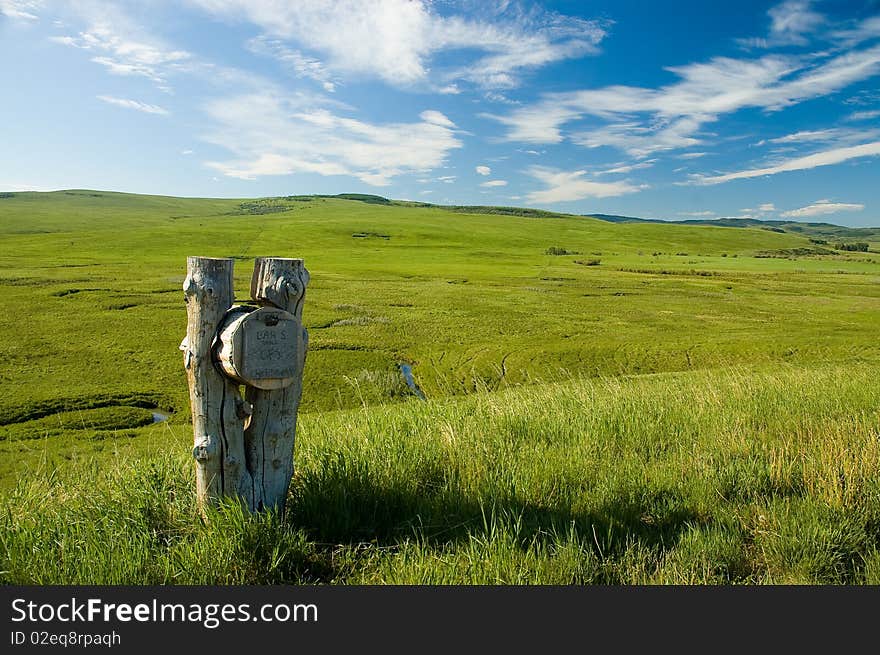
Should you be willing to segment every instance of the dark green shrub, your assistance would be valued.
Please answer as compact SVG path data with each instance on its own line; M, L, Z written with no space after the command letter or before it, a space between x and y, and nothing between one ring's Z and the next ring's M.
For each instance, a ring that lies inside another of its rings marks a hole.
M847 243L843 242L839 242L834 244L834 248L845 251L858 252L868 252L869 244L865 242L855 242Z
M565 248L557 246L551 246L545 250L545 254L555 256L566 255L579 254L579 252L566 250Z

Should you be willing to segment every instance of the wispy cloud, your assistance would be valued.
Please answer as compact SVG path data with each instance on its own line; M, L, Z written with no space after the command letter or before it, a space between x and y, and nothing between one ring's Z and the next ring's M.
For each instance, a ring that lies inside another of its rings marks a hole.
M511 105L518 105L522 103L520 101L511 99L504 94L496 91L486 91L484 97L487 101Z
M848 115L844 120L851 121L855 121L872 120L880 117L880 110L868 110L864 111L860 111L854 112Z
M737 40L741 45L764 48L791 45L806 45L808 41L808 36L813 33L821 26L827 22L825 17L812 9L813 2L809 0L788 0L769 9L768 12L771 22L768 36Z
M597 182L587 178L587 172L583 170L569 171L563 171L545 167L534 166L525 171L531 176L543 183L547 188L531 192L526 196L529 202L539 204L581 200L587 198L602 198L619 196L640 191L643 187L635 186L626 181L608 182Z
M483 165L480 165L475 168L476 173L482 176L487 176L491 174L491 167Z
M40 19L36 12L40 10L43 4L41 0L0 0L0 15L15 19L33 21Z
M841 40L846 44L851 46L876 37L880 36L880 15L870 17L860 22L854 27L848 29L838 30L833 33L834 38Z
M305 55L300 51L289 48L281 41L263 36L252 38L247 44L248 49L253 53L271 57L275 59L284 67L298 77L311 79L319 83L325 91L334 93L336 86L329 72L319 60Z
M329 110L312 106L297 97L267 93L244 95L210 102L205 109L216 125L203 138L232 152L235 159L209 162L208 165L228 176L246 179L303 172L325 175L351 175L370 185L385 186L397 175L440 168L451 150L462 146L453 129L446 125L448 118L439 112L423 112L420 122L376 124L333 114Z
M853 145L880 137L880 128L865 129L839 128L829 128L820 130L804 130L757 142L754 146L761 146L766 144L785 145L784 146L817 143L832 143L837 146Z
M503 187L508 185L508 182L506 180L502 180L492 180L481 183L480 186L488 188L497 187Z
M637 163L629 164L618 163L611 168L599 171L594 174L597 176L615 174L625 174L637 170L652 168L657 161L657 159L652 159Z
M769 139L770 143L780 144L784 143L805 142L827 141L834 138L839 137L841 131L837 129L833 128L829 129L814 131L801 131L775 138Z
M444 127L451 128L455 128L456 126L454 122L441 112L434 110L427 110L420 113L419 116L423 121Z
M743 208L739 210L740 214L735 216L731 216L731 218L753 218L766 219L769 214L775 213L776 209L774 203L761 203L758 207L752 208Z
M824 198L804 207L784 212L780 215L784 217L801 218L819 216L851 211L860 211L864 209L865 205L857 203L836 203Z
M825 17L811 9L812 0L788 0L772 8L768 12L772 20L771 27L771 33L792 42L804 43L804 35L812 32L825 22Z
M93 52L92 61L106 67L109 72L117 75L145 77L167 90L167 77L169 73L182 69L182 65L193 57L189 52L171 47L155 37L146 34L117 7L108 6L97 9L87 3L78 6L84 13L83 18L89 25L85 30L73 35L50 37L53 42Z
M606 33L606 24L533 8L525 9L515 2L504 2L503 6L475 5L480 10L474 15L442 15L429 0L302 0L292 3L275 0L189 0L213 16L231 20L246 20L260 27L268 36L296 44L298 52L305 50L310 60L340 74L369 75L396 86L431 85L437 90L458 91L457 82L469 82L485 89L507 89L519 85L522 72L555 62L596 52ZM433 65L437 54L449 51L473 53L466 65L451 69Z
M676 82L656 89L620 85L570 92L544 94L538 102L515 109L506 115L482 114L507 126L506 140L530 143L559 143L566 139L588 148L606 146L621 150L635 157L646 157L656 152L688 148L706 142L705 126L742 109L755 108L770 112L778 111L810 99L826 96L880 73L880 44L860 50L823 52L797 56L772 53L755 59L716 57L706 62L666 68L680 79ZM568 125L587 118L598 119L606 124L595 127L567 130Z
M96 97L106 103L121 107L138 111L144 113L162 115L168 116L171 113L163 107L134 100L102 95Z
M705 210L707 211L685 212L678 212L678 215L682 216L686 216L696 218L709 218L717 215L717 213L713 211Z
M787 160L771 166L740 171L721 175L709 176L694 174L688 184L707 185L713 185L739 179L745 179L765 176L786 172L809 169L841 163L853 159L880 155L880 141L846 147L835 148Z

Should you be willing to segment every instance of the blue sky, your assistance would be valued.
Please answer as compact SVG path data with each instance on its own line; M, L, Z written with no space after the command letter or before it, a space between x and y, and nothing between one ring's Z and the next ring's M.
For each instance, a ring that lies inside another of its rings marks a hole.
M141 0L0 0L0 116L4 129L0 167L0 190L86 188L188 196L237 197L356 192L441 204L517 205L577 213L595 212L674 219L732 216L833 222L846 225L880 225L880 4L879 0L709 3L618 0L546 3L484 0Z

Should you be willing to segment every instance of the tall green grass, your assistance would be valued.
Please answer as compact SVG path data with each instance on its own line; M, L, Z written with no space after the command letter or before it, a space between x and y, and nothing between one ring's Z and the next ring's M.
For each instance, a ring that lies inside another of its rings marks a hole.
M192 465L183 448L133 462L104 458L102 467L79 466L30 476L4 497L0 506L0 580L6 583L187 583L251 584L255 583L610 584L659 583L716 584L880 584L880 393L876 368L868 365L780 366L769 369L742 368L609 379L575 379L425 403L413 400L393 405L301 416L295 455L296 468L286 516L249 516L230 502L200 520L193 496Z

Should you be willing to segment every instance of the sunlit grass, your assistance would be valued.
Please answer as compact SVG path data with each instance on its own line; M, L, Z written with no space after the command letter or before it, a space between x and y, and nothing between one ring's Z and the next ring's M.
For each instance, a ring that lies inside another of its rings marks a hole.
M233 504L214 512L203 525L194 506L191 463L184 453L146 457L129 464L107 461L104 469L81 467L61 474L32 475L4 499L0 554L4 581L50 583L274 583L278 582L482 584L657 583L718 584L792 583L851 584L876 582L880 523L880 397L873 367L830 367L683 373L630 379L579 380L548 387L525 387L457 400L418 402L303 417L298 435L296 471L285 522L269 516L247 517Z

